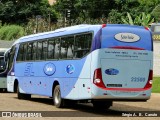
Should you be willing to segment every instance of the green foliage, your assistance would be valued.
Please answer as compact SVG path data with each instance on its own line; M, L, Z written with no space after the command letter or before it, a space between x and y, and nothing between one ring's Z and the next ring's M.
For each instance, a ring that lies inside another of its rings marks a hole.
M111 10L111 11L108 16L108 22L114 24L118 24L122 23L121 19L120 19L122 15L123 17L122 13L121 13L117 10L113 10L115 9Z
M55 9L60 15L61 16L64 18L65 16L67 19L67 14L69 13L70 14L68 18L70 19L76 19L78 17L80 10L81 12L80 7L77 11L76 7L77 9L77 5L78 1L76 0L56 0L56 4L54 6Z
M136 18L134 21L133 19L129 13L127 11L127 19L122 18L122 21L126 24L134 25Z
M78 18L74 21L71 22L71 25L86 24L103 24L107 23L107 19L106 18L92 19L88 18L87 20L87 17L84 21L83 19L79 17L80 18Z
M155 18L156 21L158 17L158 16L159 15L155 16L152 14L151 13L156 6L160 3L160 0L114 0L116 4L115 6L114 4L114 9L113 9L110 11L108 19L110 19L111 23L123 23L125 22L121 21L121 17L125 18L126 16L126 12L130 13L132 15L132 19L133 18L139 19L137 18L135 18L144 12L146 14L151 14L153 18ZM157 12L158 13L159 13L158 9Z
M6 1L4 0L0 2L0 19L4 25L4 23L15 24L20 24L22 25L27 23L28 22L28 18L32 18L34 16L40 15L46 18L48 18L48 17L50 13L51 21L56 21L57 19L56 13L51 10L49 10L53 7L49 5L48 0L38 0L40 1L34 0L8 0Z
M114 8L115 3L113 2L115 1L107 0L99 0L101 1L97 0L57 0L57 3L54 5L57 12L59 12L62 16L66 16L67 10L70 10L70 18L68 19L74 20L80 17L84 20L87 19L98 19L104 16L105 17L107 17L109 12L110 12L110 9Z
M133 25L137 25L144 26L148 27L150 24L154 22L154 18L152 18L150 14L145 14L143 11L138 17L137 15L134 19L130 14L130 13L127 12L127 17L125 18L122 17L121 20L122 18L123 23Z
M47 19L41 18L31 18L33 19L29 19L29 21L27 25L25 27L25 35L28 35L38 33L49 31L54 30L61 27L64 27L64 22L63 21L59 21L54 23L49 22Z
M151 14L152 14L152 17L153 15L156 19L156 21L160 21L160 4L158 4L153 10Z
M145 14L144 11L141 15L141 25L144 26L148 27L150 24L154 22L154 18L151 17L151 14Z
M138 0L138 1L141 5L148 6L154 6L158 4L159 2L160 4L160 0Z
M24 31L23 27L16 25L5 25L1 27L0 30L0 39L3 40L14 40L19 38L23 36L24 36Z
M0 20L0 29L2 26L2 22Z
M31 18L33 19L29 19L29 21L25 28L25 31L26 35L37 33L48 31L49 31L48 24L48 22L43 18Z
M160 77L154 77L153 79L152 92L155 93L160 93Z

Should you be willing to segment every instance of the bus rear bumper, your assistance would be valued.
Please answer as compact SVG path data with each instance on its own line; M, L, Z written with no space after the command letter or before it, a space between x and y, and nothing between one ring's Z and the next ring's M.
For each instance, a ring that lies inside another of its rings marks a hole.
M149 97L151 96L140 97L142 96L130 97L123 97L125 96L121 97L109 96L95 96L93 97L92 95L92 101L93 99L96 100L105 100L109 101L107 100L112 101L128 101L126 102L132 101L130 102L135 101L146 101L151 98Z
M111 91L107 90L107 91L100 89L102 90L99 90L92 92L92 99L98 99L96 100L100 99L104 100L107 99L105 100L120 101L145 101L149 99L150 99L151 93L151 89L146 90L142 91L119 91L109 90Z

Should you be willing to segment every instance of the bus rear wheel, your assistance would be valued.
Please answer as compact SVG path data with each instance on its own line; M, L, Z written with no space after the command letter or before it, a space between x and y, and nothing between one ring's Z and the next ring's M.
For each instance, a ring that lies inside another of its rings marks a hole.
M55 89L54 87L53 95L53 99L54 105L58 108L64 107L65 105L64 101L65 103L65 100L61 98L61 96L60 85L56 85Z

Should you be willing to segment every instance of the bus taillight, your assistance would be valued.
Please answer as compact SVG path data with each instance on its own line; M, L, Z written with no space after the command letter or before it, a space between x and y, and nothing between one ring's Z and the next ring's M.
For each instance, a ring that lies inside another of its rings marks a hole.
M147 83L144 88L151 88L152 86L153 73L153 72L154 71L150 70L148 79Z
M102 77L101 68L99 68L94 71L93 83L97 86L103 88L105 88L105 86L102 80Z

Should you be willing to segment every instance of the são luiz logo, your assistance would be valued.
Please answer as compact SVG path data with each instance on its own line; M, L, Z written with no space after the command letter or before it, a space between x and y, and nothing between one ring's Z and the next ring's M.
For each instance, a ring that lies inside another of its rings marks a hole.
M49 76L53 75L55 73L56 69L55 65L52 63L47 63L46 65L45 63L44 69L44 73Z

